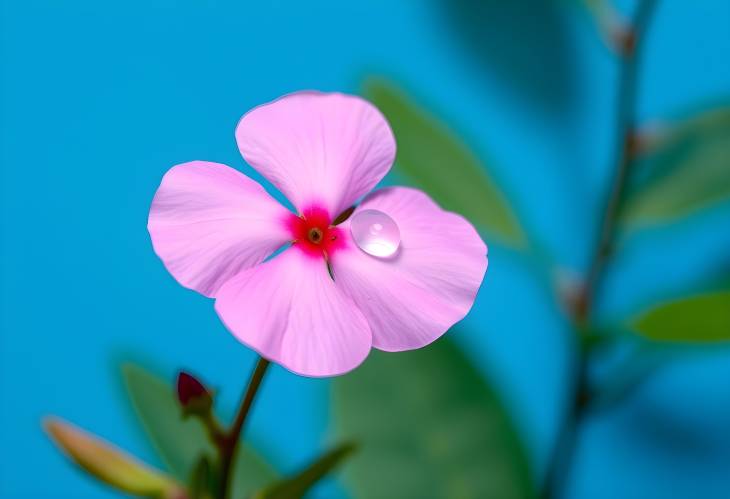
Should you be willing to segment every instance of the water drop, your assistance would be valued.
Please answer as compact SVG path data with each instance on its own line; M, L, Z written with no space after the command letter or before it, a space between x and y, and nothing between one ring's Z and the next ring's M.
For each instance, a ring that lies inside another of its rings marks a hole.
M398 249L400 242L400 231L394 220L389 216L381 211L370 209L365 209L354 214L351 220L350 230L354 240L358 247L369 254L378 257L388 257L394 254Z

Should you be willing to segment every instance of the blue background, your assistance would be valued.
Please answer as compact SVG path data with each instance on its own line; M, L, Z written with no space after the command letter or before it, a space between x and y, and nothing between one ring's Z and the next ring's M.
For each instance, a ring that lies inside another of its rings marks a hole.
M578 273L586 267L602 200L610 178L616 63L585 13L566 2L534 2L530 16L493 17L475 2L392 2L97 1L3 0L1 21L2 284L0 358L0 497L113 497L111 493L74 471L40 431L41 417L55 413L105 437L150 462L158 462L134 420L121 388L118 366L124 360L139 361L173 380L177 368L186 366L220 389L223 407L234 405L255 357L222 328L208 300L175 284L152 251L145 226L149 203L163 173L172 165L197 158L226 163L259 178L239 157L232 132L239 117L249 108L300 88L358 92L365 77L376 74L395 81L459 133L490 166L525 224L559 267ZM683 353L638 389L623 405L589 421L583 432L567 496L574 498L728 498L730 492L730 349ZM537 475L543 472L558 420L569 352L568 323L528 261L494 244L490 249L490 270L466 329L456 335L484 372L496 382L524 435ZM730 3L724 0L697 2L666 0L661 3L647 41L640 96L641 118L665 117L730 91ZM672 226L626 236L609 274L599 308L601 317L624 317L651 300L691 289L730 264L728 204ZM293 469L318 453L328 442L328 381L298 378L277 367L266 383L247 434L282 469ZM330 482L319 489L319 496L337 496L343 490Z

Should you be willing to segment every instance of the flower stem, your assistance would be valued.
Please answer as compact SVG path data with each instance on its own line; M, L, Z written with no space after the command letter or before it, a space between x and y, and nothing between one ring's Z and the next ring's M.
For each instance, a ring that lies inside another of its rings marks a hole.
M587 414L591 395L588 380L590 345L586 338L595 296L599 290L606 265L615 244L616 226L625 192L629 170L633 160L635 118L641 43L656 7L657 0L640 0L638 4L631 23L631 29L622 46L619 72L616 123L615 173L599 229L593 257L582 288L582 293L571 315L577 333L578 345L572 369L574 382L571 404L558 436L541 495L546 499L554 499L561 496L572 467L572 459L577 443L579 429Z
M237 453L241 432L261 383L264 376L270 363L267 359L260 357L257 363L239 407L234 420L231 426L221 439L218 446L220 457L220 482L218 492L219 499L227 499L230 494L232 468Z

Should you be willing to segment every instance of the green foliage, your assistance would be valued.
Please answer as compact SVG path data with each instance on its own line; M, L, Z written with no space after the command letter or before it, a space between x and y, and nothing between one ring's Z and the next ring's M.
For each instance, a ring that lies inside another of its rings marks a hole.
M495 391L456 346L446 337L420 350L395 353L373 351L366 362L354 372L335 380L333 398L335 421L340 436L357 440L361 448L345 468L345 477L355 497L442 498L514 499L533 497L533 487L526 455L513 426Z
M702 342L725 341L730 340L730 291L720 291L672 301L656 307L644 313L633 322L634 329L642 335L655 340L687 342Z
M51 438L74 462L92 476L118 490L137 496L157 498L171 498L178 497L182 489L173 479L141 463L132 457L111 446L97 437L81 430L61 420L54 418L50 418L44 421L44 427Z
M169 384L137 366L125 364L123 371L125 382L132 402L146 432L155 447L173 474L181 480L189 479L202 456L207 456L210 460L216 454L204 428L197 418L183 418L181 407L172 388ZM233 481L233 497L246 497L277 479L277 474L251 448L241 444L235 466Z
M390 84L381 80L375 80L366 84L364 93L385 115L393 128L397 141L398 148L396 168L412 182L433 197L443 208L460 213L476 225L483 228L506 243L517 246L524 244L525 236L507 201L474 154L451 131Z
M623 221L631 225L643 225L671 220L686 215L710 205L730 198L730 107L703 113L689 118L674 129L670 129L644 161L637 163L636 168L648 172L648 179L632 191L626 201L622 216Z
M189 486L188 490L190 499L211 499L211 491L218 490L219 486L214 468L207 455L203 455L194 467L189 480Z
M625 54L631 39L631 34L629 25L627 20L619 13L611 0L570 0L571 2L582 5L588 13L592 21L606 45L618 54Z
M612 368L601 382L599 390L595 390L591 395L590 410L595 413L599 410L609 409L619 405L630 398L634 394L659 371L686 353L686 346L673 343L652 341L639 336L633 336L634 341L627 345L629 352L622 362Z
M314 462L304 469L295 475L279 482L273 484L255 495L255 499L300 499L315 484L355 451L355 445L351 443L345 443L333 449L320 457Z

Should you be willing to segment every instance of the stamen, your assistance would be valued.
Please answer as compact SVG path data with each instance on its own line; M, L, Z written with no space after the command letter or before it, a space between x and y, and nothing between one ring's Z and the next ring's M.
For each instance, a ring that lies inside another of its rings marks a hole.
M320 244L322 240L323 236L323 234L322 230L316 227L312 227L308 232L308 237L309 241L315 244Z

